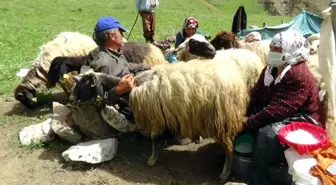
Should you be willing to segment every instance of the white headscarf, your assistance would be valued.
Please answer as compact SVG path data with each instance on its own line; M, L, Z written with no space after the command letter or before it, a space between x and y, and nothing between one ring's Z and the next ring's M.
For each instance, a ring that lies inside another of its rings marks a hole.
M261 41L262 40L261 37L260 33L255 31L253 32L252 32L247 35L246 35L244 39L245 39L245 43L246 42Z
M294 65L300 62L307 61L310 53L309 44L308 40L299 32L295 30L289 30L287 31L281 32L275 35L272 39L271 44L270 42L270 47L274 46L277 47L282 48L282 56L278 64L283 65L287 65L280 75L279 74L276 80L275 78L275 84L279 83L288 70ZM266 70L265 73L265 77L264 82L265 86L269 86L274 80L273 75L272 77L271 72L273 68L273 66L268 65ZM271 50L269 53L273 54L272 53ZM271 55L269 54L269 58Z

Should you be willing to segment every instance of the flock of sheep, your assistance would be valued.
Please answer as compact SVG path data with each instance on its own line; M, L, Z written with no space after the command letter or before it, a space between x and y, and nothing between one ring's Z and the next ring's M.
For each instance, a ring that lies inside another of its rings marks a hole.
M220 178L224 182L230 174L234 138L242 129L246 111L250 98L250 90L256 82L262 70L266 65L266 60L270 41L265 40L250 42L245 42L241 40L228 40L226 36L229 32L222 31L210 42L197 35L192 37L176 48L180 61L176 63L170 64L166 61L161 50L150 43L129 42L125 41L122 52L129 62L143 62L150 65L151 69L136 77L137 85L130 94L129 103L135 118L135 123L136 130L151 136L153 143L153 150L147 164L152 167L158 158L158 153L156 145L157 137L167 129L180 135L185 138L196 138L200 136L204 138L213 138L219 143L223 145L226 155L225 163ZM79 63L72 68L68 67L65 71L75 70L79 72L80 67L90 61L94 55L98 45L89 37L79 33L63 32L53 40L40 47L40 53L35 60L31 69L14 91L14 97L28 108L36 108L37 104L33 99L39 86L43 84L50 84L49 79L54 79L48 75L49 70L56 70L51 63L63 63L70 58L70 64ZM320 89L321 106L328 102L325 95L325 90L318 64L318 54L319 35L312 35L309 39L311 46L311 55L307 63L313 74ZM52 86L62 77L55 77ZM328 109L323 109L325 115L329 114Z

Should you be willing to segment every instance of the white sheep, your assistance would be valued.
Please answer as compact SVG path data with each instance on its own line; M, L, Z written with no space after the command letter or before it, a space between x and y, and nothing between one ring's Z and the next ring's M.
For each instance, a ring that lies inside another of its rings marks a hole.
M313 34L309 36L308 39L308 40L310 44L310 54L317 54L319 46L320 40L320 34Z
M263 65L259 57L251 51L242 49L229 50L214 59L203 60L195 59L188 62L182 62L171 64L155 66L153 69L142 74L146 79L131 91L130 98L130 106L135 116L136 128L142 132L147 133L152 136L153 146L153 150L147 164L152 167L158 158L156 146L156 137L162 133L166 129L173 132L177 131L182 137L189 138L194 138L200 136L207 138L213 138L218 142L222 144L227 153L223 170L220 176L222 182L227 179L230 173L232 159L233 141L235 137L241 130L250 97L249 93L253 85L257 80L262 69ZM138 75L135 79L139 80Z
M61 32L56 38L41 46L39 54L33 62L33 66L14 91L15 98L28 108L33 109L37 107L37 103L33 99L36 95L36 91L40 85L46 84L50 87L54 86L57 81L58 83L59 75L59 71L53 71L49 74L50 67L54 65L51 70L55 69L59 70L59 66L66 61L69 64L73 63L75 67L66 67L69 72L73 70L78 72L81 66L89 64L98 53L98 46L91 37L77 32ZM124 47L124 51L121 51L129 62L138 63L143 62L151 66L158 65L153 62L158 61L162 63L168 63L163 60L164 57L160 49L149 43L141 43L127 42L127 40L123 38ZM68 90L60 83L66 93ZM48 85L49 79L53 82Z
M89 52L93 50L97 47L96 43L89 36L76 32L61 32L56 38L48 42L40 47L40 51L37 57L33 62L33 66L27 74L22 80L20 84L15 88L14 93L14 97L28 108L33 109L37 107L37 103L32 99L35 95L36 91L39 86L48 82L47 75L51 62L55 57L60 56L85 56L89 55Z

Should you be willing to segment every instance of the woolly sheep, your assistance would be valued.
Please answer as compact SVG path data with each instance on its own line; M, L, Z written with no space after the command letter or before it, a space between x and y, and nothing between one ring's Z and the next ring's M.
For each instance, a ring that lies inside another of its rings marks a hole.
M28 108L33 109L37 107L37 103L33 99L36 95L36 91L39 86L43 84L48 84L48 87L53 87L58 80L66 73L72 71L79 71L80 67L89 63L97 54L97 45L92 38L83 34L76 32L61 32L56 38L40 47L40 53L34 61L32 69L28 73L27 75L16 88L14 92L15 98ZM153 61L165 62L161 59L164 57L160 49L151 44L141 43L137 44L130 42L123 38L125 51L123 52L126 56L129 62L134 62L138 63L143 61L151 66L155 65ZM135 52L135 55L130 54L127 52ZM48 78L49 68L51 71ZM47 83L50 78L51 82ZM140 49L139 47L144 47Z
M152 154L147 163L149 166L153 166L158 158L157 149L158 136L168 131L176 133L184 138L196 138L200 136L214 139L223 145L227 153L223 170L220 176L222 182L230 175L232 159L233 141L235 137L242 129L242 125L250 97L249 93L253 85L257 80L262 69L263 64L258 56L249 50L241 49L224 51L215 58L205 60L195 59L188 62L182 62L171 64L156 65L152 69L141 73L135 76L137 86L131 91L129 99L130 108L134 114L136 126L136 130L142 133L151 135L153 148ZM109 76L96 73L97 79L104 77L109 79ZM108 80L102 78L98 84ZM100 93L91 92L92 95ZM256 76L251 78L251 74Z
M200 136L208 138L213 138L224 146L227 153L223 170L220 176L221 181L226 180L230 172L232 159L233 141L236 135L241 131L247 106L249 102L249 93L253 85L257 80L262 69L262 63L259 57L249 50L229 50L220 57L213 59L202 60L196 59L186 62L181 62L168 65L155 66L151 71L147 71L143 76L150 79L140 84L131 91L130 98L130 107L134 114L137 129L143 132L151 135L153 143L153 151L147 163L149 166L153 166L158 158L156 146L157 138L166 128L173 132L177 131L182 137L189 138L194 138ZM255 78L251 78L249 74L257 74ZM254 62L255 64L247 65Z
M58 56L86 56L91 51L97 47L96 43L88 36L81 34L77 32L61 32L56 38L48 42L40 47L40 51L37 57L33 62L33 66L28 73L22 80L20 84L15 88L14 93L14 97L29 109L33 109L37 107L37 103L31 99L35 97L36 89L41 85L47 83L47 74L49 70L50 64L53 59Z
M133 63L145 63L151 67L155 65L163 64L168 63L164 59L162 52L159 48L154 45L149 43L133 42L126 42L122 47L120 52L124 55L127 61ZM49 87L54 86L59 80L63 78L63 75L69 73L67 72L76 71L78 74L80 71L82 66L85 65L89 66L93 58L88 56L82 57L57 57L51 62L51 66L48 75ZM91 52L96 54L97 56L99 52L98 48Z
M310 44L310 54L317 54L319 46L320 40L320 34L313 34L309 36L308 39L308 40Z

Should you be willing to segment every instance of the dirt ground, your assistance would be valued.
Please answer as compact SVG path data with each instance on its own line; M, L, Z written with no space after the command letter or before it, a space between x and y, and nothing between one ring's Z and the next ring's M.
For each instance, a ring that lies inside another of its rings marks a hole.
M207 139L200 144L192 144L185 146L171 146L159 153L159 159L155 167L147 167L145 164L150 154L151 146L150 141L146 139L137 139L131 136L121 138L119 141L117 156L111 161L96 165L65 162L60 154L71 146L59 140L42 147L28 149L19 145L18 140L18 132L23 128L21 124L14 122L18 119L12 119L8 117L9 122L13 120L13 123L0 123L0 147L0 165L1 169L0 176L0 184L6 185L23 184L45 185L50 184L102 185L105 184L117 185L140 184L157 184L178 185L182 184L197 185L212 185L219 184L217 178L221 171L224 160L224 154L220 146ZM28 119L32 116L39 116L40 113L48 116L51 112L50 108L31 111L27 110L12 98L0 98L0 117L11 115L15 117L17 113L23 120Z

